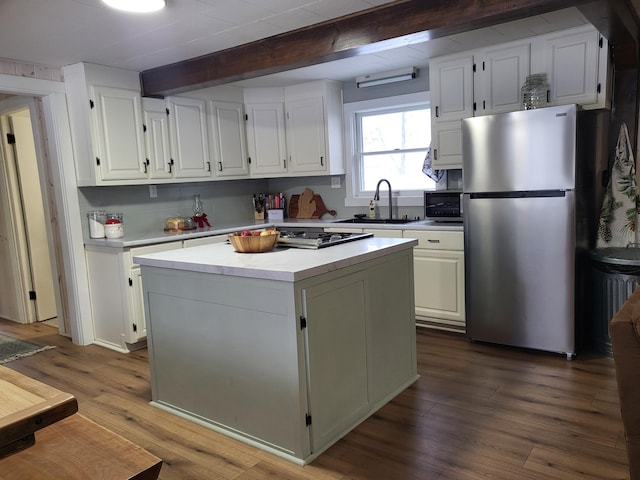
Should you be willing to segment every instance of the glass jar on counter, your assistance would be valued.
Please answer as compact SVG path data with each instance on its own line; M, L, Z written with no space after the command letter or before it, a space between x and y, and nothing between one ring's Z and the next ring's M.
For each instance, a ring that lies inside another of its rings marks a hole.
M104 226L105 236L110 239L120 238L124 236L123 215L122 213L107 213L105 222Z
M550 89L547 80L546 73L536 74L528 75L526 80L521 89L522 107L523 110L541 108L547 106L549 102Z
M89 228L89 234L90 238L104 238L105 236L104 224L106 220L106 212L102 211L92 211L87 213L88 222Z

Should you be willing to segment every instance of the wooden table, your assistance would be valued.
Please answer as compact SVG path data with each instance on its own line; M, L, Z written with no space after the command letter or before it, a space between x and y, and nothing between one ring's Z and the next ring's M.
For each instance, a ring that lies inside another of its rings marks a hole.
M70 394L61 391L25 376L8 368L0 366L0 458L33 445L35 441L35 432L69 416L77 412L78 408L77 400Z
M157 480L162 464L162 460L136 445L79 414L77 400L72 396L0 365L0 480L18 479L27 480L119 479L140 480Z

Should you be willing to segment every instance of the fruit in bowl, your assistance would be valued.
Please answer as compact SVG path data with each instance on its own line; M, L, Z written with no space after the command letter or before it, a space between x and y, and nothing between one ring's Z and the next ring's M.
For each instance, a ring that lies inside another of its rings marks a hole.
M228 235L229 241L236 251L242 253L264 253L272 250L276 244L279 236L279 231L272 229L267 229L265 230L245 230L233 233Z

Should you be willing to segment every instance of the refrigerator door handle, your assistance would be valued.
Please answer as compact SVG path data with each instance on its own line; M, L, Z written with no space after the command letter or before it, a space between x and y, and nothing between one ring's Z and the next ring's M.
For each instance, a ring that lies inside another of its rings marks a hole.
M566 197L566 190L548 190L546 191L527 191L505 192L486 192L470 193L469 195L471 199L483 199L506 198L537 198L560 197Z

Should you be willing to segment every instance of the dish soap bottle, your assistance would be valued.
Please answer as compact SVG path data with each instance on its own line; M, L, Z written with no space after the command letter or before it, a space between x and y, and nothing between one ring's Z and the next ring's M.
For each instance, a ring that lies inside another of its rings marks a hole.
M372 198L369 203L369 218L373 218L372 219L376 218L376 209L375 202Z

